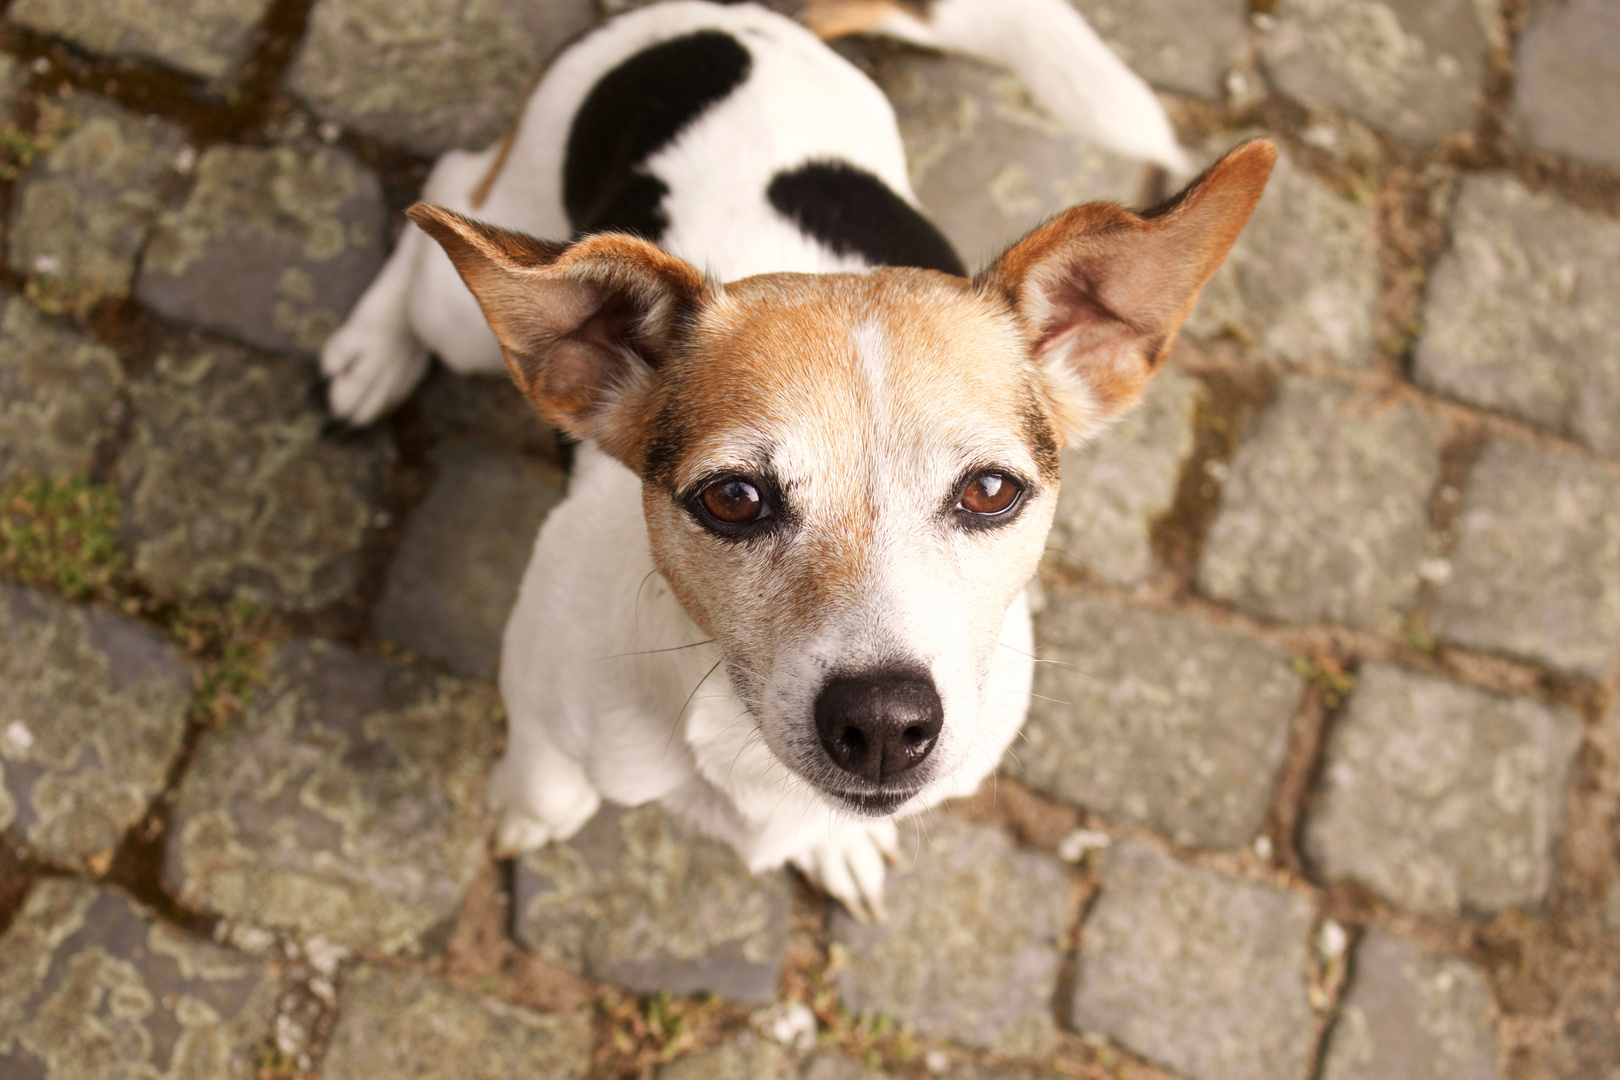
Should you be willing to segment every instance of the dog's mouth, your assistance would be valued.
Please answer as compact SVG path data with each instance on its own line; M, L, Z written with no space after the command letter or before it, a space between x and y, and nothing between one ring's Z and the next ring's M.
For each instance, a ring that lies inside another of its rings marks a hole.
M828 795L849 809L866 816L877 817L890 815L915 796L918 791L912 790L891 792L862 793L839 791L828 791Z

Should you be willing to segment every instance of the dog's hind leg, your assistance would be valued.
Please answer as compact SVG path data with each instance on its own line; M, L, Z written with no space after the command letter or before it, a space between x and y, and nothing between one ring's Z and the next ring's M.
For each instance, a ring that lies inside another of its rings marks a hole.
M496 851L506 857L535 849L551 841L571 838L595 813L602 799L580 765L557 748L540 724L512 722L506 752L491 774L486 803L497 815Z

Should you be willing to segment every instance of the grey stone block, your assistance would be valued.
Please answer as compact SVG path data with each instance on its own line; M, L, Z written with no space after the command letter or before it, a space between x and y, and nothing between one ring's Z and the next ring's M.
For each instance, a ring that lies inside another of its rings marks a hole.
M1209 99L1223 97L1224 77L1230 69L1246 64L1250 55L1248 0L1071 0L1101 37L1130 68L1152 84Z
M1274 777L1285 756L1290 723L1304 686L1285 654L1268 645L1208 625L1187 615L1152 612L1073 595L1053 596L1036 621L1043 663L1037 665L1034 698L1022 741L1011 748L1032 784L1119 822L1144 825L1170 834L1182 844L1229 848L1244 845L1262 825Z
M1592 162L1620 164L1620 10L1609 0L1567 0L1559 3L1536 3L1530 22L1517 39L1514 93L1509 123L1519 138L1540 149Z
M204 738L179 790L165 849L164 877L181 901L254 925L294 929L368 951L415 951L425 932L454 914L480 862L484 832L482 785L493 758L500 723L492 690L357 655L331 643L300 640L280 646L271 658L268 677L239 721Z
M881 1012L909 1025L925 1038L944 1038L1010 1055L1039 1055L1049 1048L1055 1036L1051 1007L1059 964L1059 940L1067 934L1070 880L1064 865L1051 857L1014 848L999 830L937 815L919 827L918 847L889 872L885 895L888 918L882 925L859 925L840 908L831 914L829 936L847 949L849 960L836 979L843 1003L855 1013Z
M0 480L25 470L37 476L60 479L88 474L98 444L115 434L124 409L119 396L124 376L114 352L43 318L25 300L10 297L0 312Z
M387 255L386 214L377 178L345 152L332 148L220 146L206 150L196 164L196 183L185 206L160 218L145 253L136 290L139 300L169 317L217 329L269 350L317 351L380 269Z
M49 103L44 108L60 112L54 126L67 132L54 147L34 161L18 179L6 239L7 266L30 279L36 301L54 312L85 311L102 301L128 295L144 243L159 214L179 193L178 157L184 145L179 129L157 118L137 116L100 98L78 94L65 104Z
M222 79L232 74L246 57L255 30L271 0L188 0L182 16L166 0L19 0L7 10L7 19L37 32L60 37L90 52L120 58L150 59L207 79Z
M1510 905L1533 907L1544 898L1554 873L1557 842L1564 822L1567 780L1582 734L1577 715L1524 698L1503 698L1468 686L1371 662L1360 673L1345 714L1329 731L1319 796L1306 821L1303 840L1307 856L1327 879L1355 877L1400 904L1417 909L1493 911Z
M1111 846L1102 864L1102 890L1086 922L1081 944L1071 1016L1078 1031L1099 1033L1161 1065L1199 1080L1261 1080L1305 1076L1315 1039L1307 985L1308 941L1313 915L1310 903L1296 894L1221 877L1211 872L1187 867L1142 842L1127 840Z
M1330 1032L1323 1057L1322 1080L1496 1080L1496 1041L1490 1020L1491 994L1479 970L1465 961L1425 951L1376 927L1368 931L1355 950L1352 977Z
M131 443L117 467L124 495L124 534L136 573L162 593L223 594L288 608L311 608L338 598L354 585L360 547L372 516L371 506L389 450L376 433L339 441L321 436L325 415L311 403L314 371L300 361L255 359L232 349L206 348L188 355L160 357L153 373L130 388L136 412Z
M748 1033L713 1048L677 1059L657 1070L657 1080L798 1080L798 1070L792 1057L781 1045ZM829 1080L839 1074L828 1074Z
M1396 631L1402 611L1414 601L1428 541L1428 499L1439 478L1442 424L1407 399L1390 405L1359 396L1351 387L1300 376L1285 377L1274 402L1255 419L1234 459L1197 573L1197 586L1208 595L1257 613L1297 622L1331 621L1387 632Z
M1492 10L1471 0L1279 0L1271 27L1261 39L1261 54L1266 68L1280 90L1311 107L1343 110L1402 139L1431 146L1447 134L1468 129L1480 105Z
M1491 441L1479 458L1461 504L1450 581L1442 587L1430 625L1437 635L1466 646L1515 654L1598 679L1610 670L1620 641L1620 481L1599 464L1571 455L1549 453L1515 443Z
M802 1074L802 1080L883 1080L881 1074L839 1054L829 1052L815 1055L807 1063Z
M1414 374L1420 384L1469 403L1507 412L1582 441L1601 454L1620 458L1620 369L1612 360L1620 351L1620 313L1612 299L1620 293L1620 224L1588 214L1551 196L1532 194L1510 176L1466 176L1453 214L1451 244L1431 273Z
M1103 581L1136 585L1148 579L1154 567L1151 539L1152 526L1173 506L1183 465L1194 446L1194 414L1204 397L1201 383L1172 369L1154 378L1138 408L1079 449L1064 449L1061 460L1062 488L1047 549L1060 551L1069 562L1085 567Z
M460 673L486 676L492 674L500 653L503 630L544 517L566 492L566 475L554 463L500 454L463 441L437 447L432 458L438 475L408 521L371 621L373 635L403 644L422 656L443 662Z
M747 1003L775 1000L780 968L786 953L790 907L788 883L782 872L753 876L728 845L696 834L653 805L628 810L606 805L575 838L525 855L517 865L514 896L515 934L524 946L575 971L640 992L715 993Z
M455 148L477 149L499 138L518 114L525 92L550 56L596 21L592 0L535 3L519 0L425 0L404 6L389 0L320 0L311 12L309 30L289 74L289 88L324 119L427 156Z
M346 974L339 997L339 1014L321 1069L322 1080L376 1080L383 1077L437 1080L576 1080L589 1070L593 1040L591 1020L586 1011L544 1015L463 992L422 973L363 964Z
M28 71L17 59L7 54L0 54L0 126L9 119L29 79Z
M1255 212L1186 323L1188 333L1203 337L1232 336L1266 355L1289 362L1327 362L1349 370L1366 370L1372 366L1379 283L1377 221L1373 207L1347 200L1298 167L1282 153Z
M65 878L39 881L0 943L0 1075L19 1080L84 1080L91 1077L171 1077L204 1080L248 1080L256 1075L255 1051L269 1032L277 984L262 963L215 944L189 939L155 920L117 893Z
M158 634L144 625L96 609L71 606L38 593L0 584L0 827L50 859L81 866L92 855L108 855L162 789L169 767L180 752L192 690L192 674Z

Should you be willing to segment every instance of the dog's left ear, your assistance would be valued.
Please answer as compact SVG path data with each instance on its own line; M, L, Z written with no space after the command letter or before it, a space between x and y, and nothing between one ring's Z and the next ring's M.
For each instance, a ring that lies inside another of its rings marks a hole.
M1255 139L1231 150L1175 198L1140 215L1110 204L1095 203L1068 209L1018 241L975 281L979 288L1010 300L1040 359L1049 397L1069 444L1081 443L1097 426L1136 405L1148 380L1170 351L1180 327L1250 217L1277 157L1274 143Z
M472 220L441 207L418 203L406 211L412 221L440 243L480 305L500 345L516 384L547 420L579 439L593 439L607 452L639 473L649 418L643 415L657 371L672 350L681 327L708 295L709 285L699 270L645 240L625 234L597 234L568 245L549 243Z

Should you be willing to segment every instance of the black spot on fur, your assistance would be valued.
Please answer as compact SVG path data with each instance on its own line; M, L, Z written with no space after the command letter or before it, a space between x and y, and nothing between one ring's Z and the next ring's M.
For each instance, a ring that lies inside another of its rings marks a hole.
M669 144L710 107L730 95L749 75L752 59L748 49L727 33L708 30L665 41L634 55L606 74L593 88L573 120L568 141L564 175L564 203L576 236L603 231L629 232L657 243L669 223L661 202L668 193L667 185L643 169L646 160Z
M859 255L873 265L918 267L966 277L965 267L947 240L921 214L875 176L846 162L812 163L774 177L766 192L771 205L805 232L840 255Z

